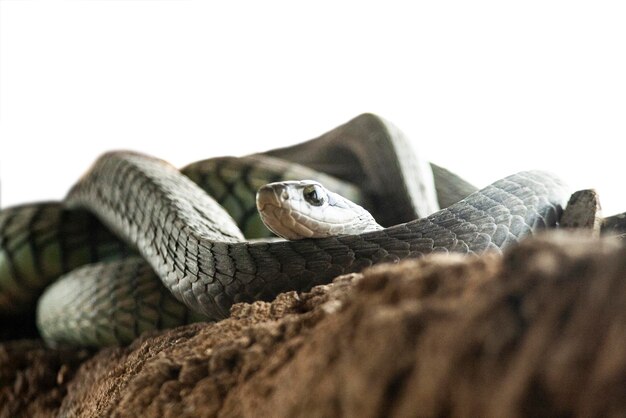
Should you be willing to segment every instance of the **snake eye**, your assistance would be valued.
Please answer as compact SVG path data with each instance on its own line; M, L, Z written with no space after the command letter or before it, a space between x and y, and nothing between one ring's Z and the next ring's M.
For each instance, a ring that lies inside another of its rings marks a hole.
M322 187L316 184L311 185L307 186L303 189L303 196L305 200L310 204L314 206L322 206L326 200L326 195Z

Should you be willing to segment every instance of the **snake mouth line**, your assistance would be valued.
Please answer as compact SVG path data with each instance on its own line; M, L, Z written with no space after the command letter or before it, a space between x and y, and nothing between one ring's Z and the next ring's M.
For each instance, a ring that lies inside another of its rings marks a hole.
M263 202L261 206L257 205L260 214L265 220L272 219L278 221L288 216L290 223L298 223L303 224L315 222L320 222L320 220L304 213L293 209L289 209L271 202ZM340 220L335 221L328 219L323 222L329 225L339 225L345 223ZM293 215L293 214L297 214L297 222ZM274 216L268 216L271 212Z

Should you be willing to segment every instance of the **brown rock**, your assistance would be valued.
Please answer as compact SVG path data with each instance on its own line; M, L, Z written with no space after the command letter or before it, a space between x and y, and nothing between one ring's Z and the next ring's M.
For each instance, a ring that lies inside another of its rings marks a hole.
M601 207L598 193L592 189L586 189L577 191L571 195L565 210L561 218L559 223L561 227L570 229L579 228L584 231L588 231L592 236L599 236L603 220L601 216Z
M271 303L240 304L233 308L231 318L214 324L197 324L141 338L129 347L105 349L83 362L74 376L74 363L59 361L60 351L45 351L36 343L6 343L0 356L2 416L60 415L65 416L161 416L165 417L240 416L403 416L626 416L626 249L616 241L555 232L528 240L501 257L490 253L481 257L433 256L396 265L378 266L358 275L339 278L332 284L315 288L309 294L284 293ZM32 390L24 401L6 394L25 393L12 365L31 353L38 353L43 377L29 379Z

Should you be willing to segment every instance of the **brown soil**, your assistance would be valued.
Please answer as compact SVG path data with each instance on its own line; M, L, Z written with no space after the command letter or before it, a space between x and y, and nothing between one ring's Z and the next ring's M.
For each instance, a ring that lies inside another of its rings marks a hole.
M0 416L128 417L145 416L181 417L242 416L372 417L405 416L511 417L522 416L626 416L626 249L617 241L554 233L526 241L506 254L477 257L437 256L373 268L360 275L345 276L305 294L285 293L272 302L235 305L230 318L215 324L197 324L143 337L129 347L104 349L91 356L84 350L51 350L32 340L10 341L0 345Z

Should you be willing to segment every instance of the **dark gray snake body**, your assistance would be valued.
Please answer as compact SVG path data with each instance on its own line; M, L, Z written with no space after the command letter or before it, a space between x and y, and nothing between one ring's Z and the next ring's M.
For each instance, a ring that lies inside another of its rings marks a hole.
M220 205L190 180L163 161L133 153L110 153L100 158L72 190L66 200L67 206L86 208L139 252L159 276L169 291L193 310L213 319L226 318L233 303L272 299L282 291L306 290L317 284L327 283L339 274L358 271L379 262L392 262L433 252L478 253L489 250L499 251L536 230L556 226L569 194L563 182L548 173L533 171L514 174L424 218L415 219L430 203L416 202L416 197L425 185L411 176L416 172L415 163L402 138L389 124L371 115L364 115L318 139L292 147L268 152L272 156L286 159L361 185L370 209L385 229L363 234L294 241L252 243L245 240L237 226ZM434 166L441 202L443 189L451 196L460 195L472 187ZM62 293L52 297L50 305L61 304L69 298ZM60 319L53 314L48 321L54 322ZM68 310L59 309L60 315L66 315ZM131 309L123 312L132 316Z

